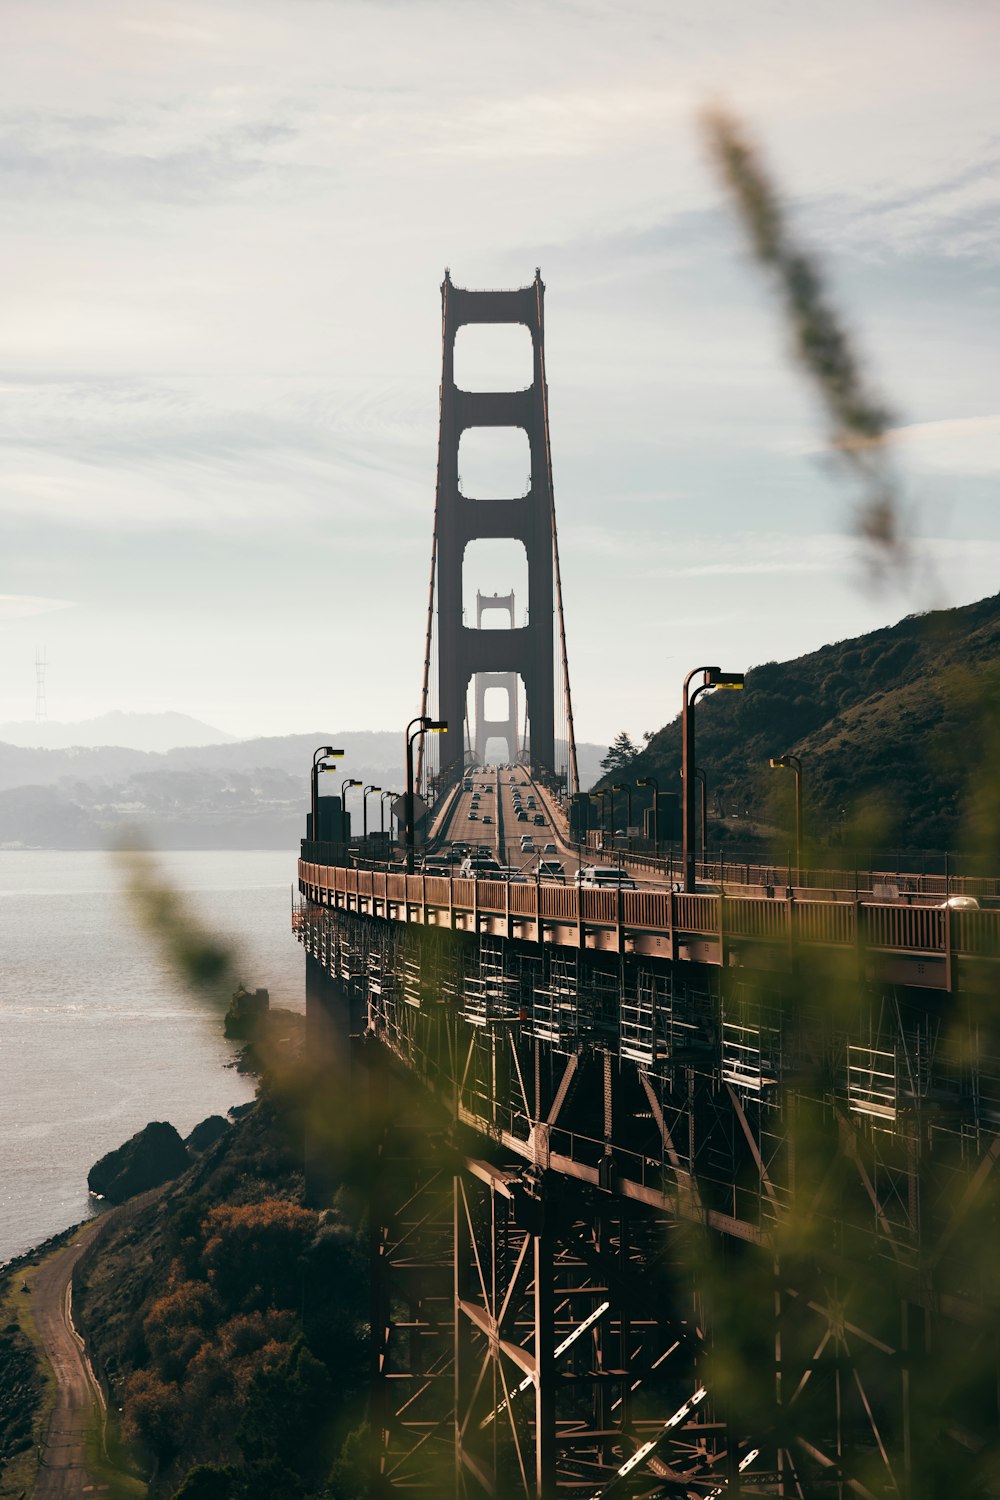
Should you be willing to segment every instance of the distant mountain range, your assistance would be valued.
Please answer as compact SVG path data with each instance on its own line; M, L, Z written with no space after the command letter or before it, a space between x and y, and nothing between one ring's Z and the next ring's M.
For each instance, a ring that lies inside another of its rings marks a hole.
M916 849L948 849L995 855L1000 845L1000 594L967 606L909 616L895 625L831 645L789 662L764 664L746 673L745 690L706 696L697 707L696 760L709 779L710 845L720 837L743 840L748 821L769 829L785 849L793 825L793 772L771 770L769 759L791 753L802 761L804 814L808 835L818 841ZM681 727L679 717L658 731L626 767L605 778L605 783L656 776L661 791L680 793ZM650 793L635 790L633 808L648 804Z
M235 737L182 713L168 712L147 714L112 711L101 716L77 722L29 721L0 724L0 742L25 748L66 749L74 747L119 747L150 752L165 752L177 747L196 747L234 742Z
M36 748L0 741L0 847L103 848L116 841L124 828L138 829L151 843L175 848L293 847L304 832L312 754L316 747L328 743L344 749L343 776L388 789L401 789L405 778L402 734L386 731L319 731L307 734L180 746L159 753L122 745L74 745L68 748ZM585 784L598 774L605 746L581 745L577 748L581 779ZM148 716L110 715L91 723L138 720ZM323 778L322 791L333 793L343 777ZM360 823L360 799L354 790L347 801ZM373 798L368 809L377 827L380 820L378 801ZM179 714L147 717L194 723Z

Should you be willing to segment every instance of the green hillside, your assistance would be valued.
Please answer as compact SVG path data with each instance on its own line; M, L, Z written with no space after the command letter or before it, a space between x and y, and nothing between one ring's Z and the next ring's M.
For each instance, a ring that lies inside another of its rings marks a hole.
M1000 594L965 607L906 617L894 626L831 645L789 662L764 664L747 673L745 692L705 695L697 707L697 763L707 773L712 824L708 841L741 839L748 820L784 839L792 824L792 773L771 771L768 758L791 752L802 757L806 827L817 843L847 839L910 848L959 849L986 854L996 847L1000 808L1000 598ZM600 785L654 775L663 791L680 791L681 732L679 717L653 736L624 771L606 777Z

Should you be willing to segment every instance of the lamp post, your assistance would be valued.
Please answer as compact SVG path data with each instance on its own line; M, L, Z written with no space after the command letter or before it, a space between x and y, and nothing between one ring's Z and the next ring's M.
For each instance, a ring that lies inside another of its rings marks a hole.
M382 789L378 786L372 784L364 787L363 794L363 840L367 843L367 798L370 793L375 792L381 792Z
M744 686L744 674L723 672L717 666L694 668L684 679L682 699L682 774L683 780L682 857L684 890L692 893L696 887L695 862L695 813L692 783L695 779L695 703L702 693L716 689L741 690ZM700 672L705 678L693 691L689 691L692 681Z
M602 851L604 846L604 836L607 830L606 825L606 804L604 799L610 795L614 796L606 787L598 791L590 793L590 798L595 801L600 800L600 829L602 837L601 842Z
M623 783L613 784L612 791L621 791L625 793L627 801L626 826L626 849L630 848L630 832L632 821L632 809L631 786Z
M318 804L319 800L318 783L318 778L321 771L336 769L321 763L330 758L343 756L344 751L330 746L317 747L313 755L311 777L311 834L313 839L318 839Z
M700 828L701 848L701 855L703 862L707 860L707 780L705 771L700 768L696 767L694 771L695 778L699 783Z
M795 842L796 860L796 886L801 881L802 796L802 764L800 758L792 753L770 759L770 768L775 769L792 769L795 776L795 812L796 834Z
M392 790L382 790L380 800L380 830L384 835L385 831L385 799L399 795ZM391 840L391 819L392 815L390 811L390 842Z
M443 733L448 731L447 721L436 721L424 716L417 716L408 723L406 734L406 772L405 821L406 874L413 873L415 828L414 803L413 755L412 749L413 742L427 733Z
M646 787L651 787L653 791L654 844L654 855L658 854L659 848L659 789L657 777L648 776L637 780L636 786L641 788Z
M346 779L342 782L341 789L341 840L345 845L348 843L345 789L362 786L362 781L355 779Z

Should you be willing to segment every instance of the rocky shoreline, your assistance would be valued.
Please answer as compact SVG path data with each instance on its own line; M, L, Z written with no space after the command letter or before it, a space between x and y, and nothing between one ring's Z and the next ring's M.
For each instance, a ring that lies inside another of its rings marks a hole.
M208 1215L217 1205L272 1190L275 1161L281 1161L285 1202L301 1198L301 1146L289 1140L285 1123L266 1095L265 1072L283 1075L298 1064L304 1041L304 1016L294 1012L268 1009L265 992L259 992L251 1024L234 1028L245 1043L234 1066L261 1079L257 1103L234 1106L228 1119L216 1114L199 1123L184 1140L169 1122L153 1122L94 1165L87 1182L98 1203L107 1206L107 1228L85 1252L73 1277L73 1313L112 1412L128 1407L127 1380L141 1368L145 1353L134 1341L126 1359L108 1340L140 1320L159 1277L166 1292L172 1272L169 1252L175 1245L165 1227L194 1213ZM66 1246L90 1219L59 1232L0 1266L0 1497L31 1493L32 1450L44 1440L46 1388L53 1385L32 1323L30 1289L25 1277ZM160 1453L152 1458L133 1430L129 1435L148 1474L171 1468ZM172 1494L177 1474L150 1491L159 1496Z

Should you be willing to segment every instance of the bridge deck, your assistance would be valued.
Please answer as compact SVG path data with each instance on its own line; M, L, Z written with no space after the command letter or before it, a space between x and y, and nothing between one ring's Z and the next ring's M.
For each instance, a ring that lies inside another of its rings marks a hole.
M957 965L962 961L966 986L970 967L1000 957L1000 911L908 906L850 901L820 901L682 893L653 889L623 890L591 889L544 882L527 883L359 869L299 861L299 889L307 902L388 920L533 942L719 965L786 968L799 948L858 956L859 962L878 968L879 977L920 987L950 990L957 987Z

